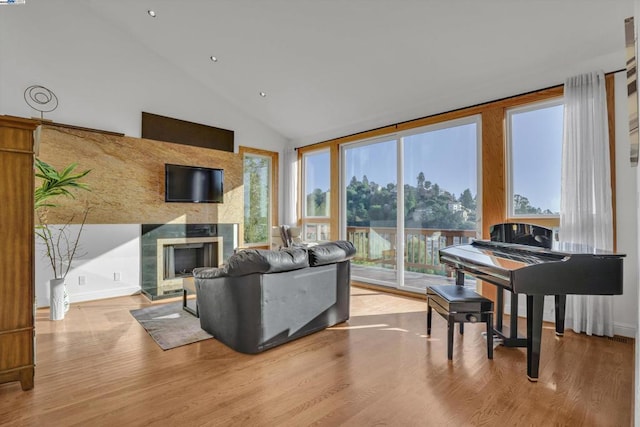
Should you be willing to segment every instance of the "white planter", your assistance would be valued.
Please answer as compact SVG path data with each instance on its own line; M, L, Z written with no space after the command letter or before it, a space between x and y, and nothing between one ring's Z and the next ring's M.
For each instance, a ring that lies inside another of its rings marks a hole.
M61 278L58 278L49 280L50 292L50 320L60 320L64 319L65 312L65 279Z

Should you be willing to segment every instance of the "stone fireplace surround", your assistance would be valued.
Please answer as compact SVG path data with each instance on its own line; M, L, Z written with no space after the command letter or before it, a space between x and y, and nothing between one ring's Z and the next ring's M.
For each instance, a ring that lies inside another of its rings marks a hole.
M186 277L190 277L193 269L197 267L220 267L223 262L223 237L186 237L182 238L157 238L157 294L162 295L171 293L180 292L183 288L182 280Z
M152 300L181 296L182 292L181 279L170 279L167 284L161 281L159 271L163 271L163 265L158 262L163 262L162 247L167 244L184 244L188 242L204 242L215 243L217 248L216 258L219 265L231 256L238 245L238 224L141 224L141 285L142 293Z

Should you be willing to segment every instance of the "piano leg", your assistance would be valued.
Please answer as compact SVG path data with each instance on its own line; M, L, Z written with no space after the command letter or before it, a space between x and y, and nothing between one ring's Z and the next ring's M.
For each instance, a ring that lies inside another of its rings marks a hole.
M535 382L538 380L539 365L540 359L541 340L543 319L544 295L527 295L527 376L530 381Z
M487 327L487 335L486 337L487 339L488 359L493 359L493 316L491 312L490 311L487 315L487 319L486 323Z
M564 332L565 317L566 299L566 295L555 295L555 313L556 335L559 336L563 336Z
M509 291L511 299L510 304L511 304L510 311L510 339L514 340L514 341L518 339L518 294Z
M448 360L452 360L453 351L454 329L455 329L454 316L450 314L448 317L447 326L448 324L448 328L447 347L447 354Z
M495 326L494 331L500 340L502 345L506 347L526 347L527 343L527 338L518 334L518 294L509 291L511 304L510 311L509 327L507 328L503 326L504 304L504 291L502 288L498 288L497 293L495 312Z
M456 270L456 285L459 286L464 286L464 276L465 276L464 272L460 270ZM459 330L460 334L464 334L464 322L460 322L459 325Z
M498 287L496 293L496 317L495 322L496 320L496 325L495 329L499 331L503 331L503 325L504 303L504 292L502 288Z

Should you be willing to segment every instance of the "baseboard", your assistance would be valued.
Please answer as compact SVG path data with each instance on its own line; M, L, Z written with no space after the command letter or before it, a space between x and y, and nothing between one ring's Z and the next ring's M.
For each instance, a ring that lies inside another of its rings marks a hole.
M614 323L614 335L619 336L627 337L635 339L637 331L637 328L633 325L624 324L618 323Z
M79 293L75 293L70 296L70 302L73 303L90 301L116 297L133 295L141 292L140 286L131 285L129 286L124 286Z
M140 286L130 285L121 286L105 289L92 290L86 292L70 294L70 302L71 304L75 303L98 300L133 295L141 292ZM49 307L49 303L48 298L44 301L37 303L37 308L44 308Z

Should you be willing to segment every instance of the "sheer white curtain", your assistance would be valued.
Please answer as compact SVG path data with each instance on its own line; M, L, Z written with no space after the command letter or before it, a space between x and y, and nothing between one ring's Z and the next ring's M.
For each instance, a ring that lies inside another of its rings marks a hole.
M283 224L293 225L297 225L297 192L298 170L297 166L298 162L298 155L297 150L293 147L288 147L284 149L283 176L283 185L284 189L283 198L284 209L282 221Z
M561 249L590 252L595 249L613 250L613 229L608 128L605 83L604 73L600 72L592 72L568 78L565 83L564 92L565 103L562 160L562 177L560 223L559 236ZM567 299L566 316L566 325L579 333L613 336L613 301L611 296L568 295Z

